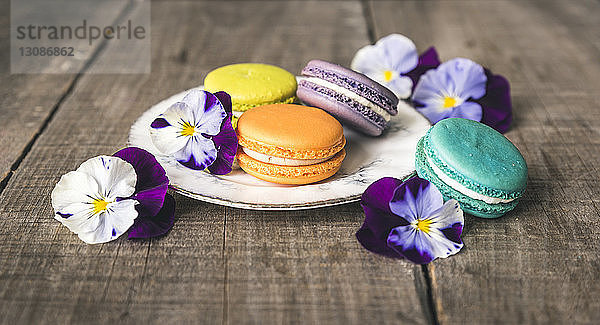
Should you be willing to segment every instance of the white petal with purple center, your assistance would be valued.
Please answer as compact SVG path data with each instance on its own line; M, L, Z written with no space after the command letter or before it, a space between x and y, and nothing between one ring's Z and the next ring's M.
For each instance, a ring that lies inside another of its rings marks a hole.
M217 150L213 141L202 136L196 136L188 141L185 147L172 154L175 159L189 168L202 170L208 167L216 160L217 154Z
M158 150L164 154L173 156L178 161L188 168L200 170L205 169L215 162L218 153L213 140L209 138L218 135L224 120L227 116L227 112L217 97L210 93L195 89L189 92L181 101L170 106L165 112L158 116L151 125L150 132L152 141Z
M454 241L448 238L444 232L456 224L460 224L461 231L464 223L463 213L457 201L452 199L447 202L430 216L420 216L406 225L395 227L390 233L387 240L388 246L396 250L401 254L415 262L420 263L428 263L437 258L445 258L458 252L463 247L463 243Z
M137 201L130 199L125 199L134 193L137 177L133 166L127 162L117 157L99 156L82 163L77 170L64 175L55 187L51 195L52 203L55 213L54 217L73 232L78 234L81 239L90 244L106 242L115 239L129 228L138 214L134 207Z
M192 111L186 103L179 102L170 106L165 112L158 116L159 119L163 118L169 125L155 128L151 126L150 133L152 141L158 150L163 153L168 155L180 150L185 147L190 137L183 134L185 128L194 125Z

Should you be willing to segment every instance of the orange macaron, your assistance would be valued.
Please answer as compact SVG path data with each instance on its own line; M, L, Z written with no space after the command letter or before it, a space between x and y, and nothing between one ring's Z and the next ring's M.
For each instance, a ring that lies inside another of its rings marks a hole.
M249 174L266 181L282 184L307 184L317 182L332 176L339 170L345 156L344 147L346 143L341 124L333 117L321 109L306 106L290 104L274 104L256 107L249 110L240 117L236 130L240 147L237 156L238 163L243 170Z

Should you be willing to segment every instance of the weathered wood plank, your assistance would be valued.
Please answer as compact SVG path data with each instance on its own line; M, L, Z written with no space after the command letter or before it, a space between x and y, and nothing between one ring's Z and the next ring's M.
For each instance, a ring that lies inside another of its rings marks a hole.
M373 255L359 245L354 236L364 217L362 210L358 203L332 208L293 212L267 212L227 209L225 252L227 267L226 295L228 323L254 323L258 324L319 323L427 323L429 315L421 269L410 264ZM225 16L226 24L233 23L228 32L233 34L242 33L255 44L244 46L248 59L282 66L297 74L310 59L319 58L345 65L349 64L355 51L369 41L360 2L296 2L263 2L255 8L246 7L243 15L255 17L265 10L270 18L265 21L255 19L242 21L238 15ZM228 58L222 58L222 64L245 59L235 52Z
M168 236L150 241L129 241L124 238L103 245L87 246L52 218L49 194L61 175L91 156L113 152L125 144L129 126L149 106L178 91L198 85L209 70L224 64L248 61L272 63L297 73L310 58L321 58L348 65L353 52L367 39L360 3L344 2L319 3L293 2L177 2L153 2L152 14L152 73L148 75L84 75L23 161L0 197L0 323L124 322L139 323L147 322L264 323L313 321L326 323L344 320L354 323L367 321L427 323L428 313L421 270L405 263L379 257L364 251L353 237L363 217L358 204L334 208L290 213L244 211L193 201L176 195L178 221Z
M373 1L371 5L378 38L393 32L400 32L412 38L421 50L434 44L444 60L457 56L469 57L504 75L511 81L514 105L514 125L506 135L522 150L530 170L528 191L516 210L497 220L489 220L467 217L464 237L465 247L458 256L434 262L429 268L439 320L442 324L483 323L595 323L600 315L600 265L597 261L600 250L600 188L598 184L600 156L598 94L600 79L599 45L600 5L597 1L561 2L502 1L394 2Z
M359 203L344 206L286 213L246 211L229 211L227 217L226 240L228 319L230 323L283 324L302 323L399 324L422 324L431 322L426 295L426 284L420 267L404 262L378 256L365 251L355 239L354 233L364 218Z
M68 90L77 79L77 74L10 74L10 0L0 2L0 65L0 116L0 138L2 142L0 149L0 180L4 179L9 175L12 166L20 160L22 155L28 150L28 146L36 137L49 119ZM95 2L90 10L99 17L116 19L125 7L126 3L117 3ZM81 59L75 63L75 71L81 70L98 48L99 42L91 46L76 46L87 41L73 40L71 45L79 49L78 54ZM77 17L76 13L72 13L73 17Z
M150 241L129 241L123 238L105 245L87 246L53 219L49 196L60 175L75 168L87 158L100 154L109 154L125 145L130 124L148 107L168 95L197 84L202 73L214 65L209 57L201 56L209 45L210 38L187 40L202 29L206 36L216 33L220 25L211 23L211 16L202 10L206 6L217 7L217 4L185 3L155 5L153 21L155 28L153 43L154 73L150 75L83 75L73 92L65 101L11 179L0 199L1 230L0 259L0 323L110 323L124 321L133 323L156 322L194 322L200 319L208 323L220 323L222 319L223 281L223 222L224 208L177 197L177 225L167 237ZM183 61L179 59L184 49L194 54L193 60ZM216 44L225 51L227 44ZM230 46L236 41L229 37ZM197 57L205 58L203 64Z

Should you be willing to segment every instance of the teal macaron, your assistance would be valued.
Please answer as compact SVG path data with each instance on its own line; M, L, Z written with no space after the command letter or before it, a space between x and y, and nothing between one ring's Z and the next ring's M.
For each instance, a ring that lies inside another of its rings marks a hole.
M448 118L440 121L430 128L425 136L421 138L417 145L415 166L419 177L429 180L438 188L446 200L455 199L460 202L462 209L466 212L475 216L486 218L496 218L514 209L525 190L527 182L527 165L520 151L504 136L487 125L471 120L459 118Z

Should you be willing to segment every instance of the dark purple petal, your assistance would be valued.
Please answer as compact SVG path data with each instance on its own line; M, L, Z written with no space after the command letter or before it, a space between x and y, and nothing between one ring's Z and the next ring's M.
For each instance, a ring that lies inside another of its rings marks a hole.
M416 247L410 249L404 250L402 251L405 258L416 264L427 264L431 262L434 258L429 251L419 251Z
M395 178L387 177L379 180L369 186L362 196L361 205L365 213L365 219L361 228L356 234L358 241L367 249L374 252L388 256L399 257L394 251L386 246L387 237L392 228L402 225L409 224L406 220L393 214L390 209L389 204L397 187L401 185L402 181Z
M233 161L238 148L238 142L237 135L231 123L231 119L225 119L222 124L220 133L215 136L212 139L217 149L217 157L213 164L208 167L208 170L212 173L218 175L224 175L230 173L232 170Z
M371 207L386 213L391 213L391 210L389 208L389 203L391 200L397 187L398 187L402 184L402 180L391 177L386 177L378 180L372 184L366 189L361 198L361 204Z
M140 203L135 207L140 215L156 215L163 205L164 197L166 193L169 181L164 170L153 155L143 149L135 147L127 147L115 153L113 156L118 157L130 163L134 168L137 175L135 194L131 197Z
M419 79L425 72L431 69L437 68L441 63L438 56L437 52L433 46L428 49L419 56L418 64L416 68L405 74L407 76L413 81L413 87L412 92L416 86Z
M360 244L366 249L372 252L389 257L402 258L396 251L389 247L387 245L385 241L375 235L368 227L366 223L356 232L356 237Z
M391 230L391 231L387 239L387 245L398 253L398 255L402 256L414 263L419 264L426 264L430 262L435 258L431 244L428 240L426 235L421 232L414 229L413 226L400 226Z
M230 95L223 91L220 91L213 94L218 98L228 115L232 115L232 104Z
M161 128L168 127L166 126L171 126L171 124L167 122L167 120L163 118L157 118L151 123L151 127L156 129Z
M208 94L206 94L206 98L204 104L204 112L208 112L213 109L213 107L218 103L216 102L220 100L215 96L211 96L209 94L211 93L207 92L204 92Z
M413 249L404 250L403 253L405 258L416 264L427 264L431 262L434 258L433 257L429 252L425 251L421 252L416 249L417 248L411 248Z
M456 243L457 243L461 244L462 242L461 236L463 228L463 226L461 223L457 222L458 223L455 223L451 226L440 231L450 240Z
M217 158L207 169L212 173L218 175L224 175L230 173L232 170L232 164L238 148L238 142L237 135L231 123L232 110L231 97L226 92L221 91L214 93L214 94L220 101L228 115L226 119L222 123L220 131L216 136L211 137L217 150Z
M170 194L166 194L163 206L157 214L153 216L142 215L138 216L129 231L128 238L147 238L161 236L167 233L173 226L174 222L175 200Z
M482 106L483 112L483 116L481 122L491 127L504 134L508 129L512 121L512 107L510 95L510 88L509 83L505 78L500 75L494 75L489 69L484 69L486 75L488 80L486 87L486 95L476 101Z
M203 170L210 166L215 160L205 151L198 154L198 158L193 152L186 160L178 160L182 165L191 169L198 170Z

